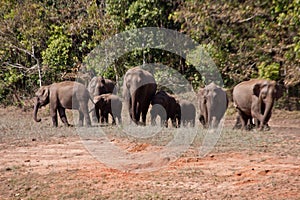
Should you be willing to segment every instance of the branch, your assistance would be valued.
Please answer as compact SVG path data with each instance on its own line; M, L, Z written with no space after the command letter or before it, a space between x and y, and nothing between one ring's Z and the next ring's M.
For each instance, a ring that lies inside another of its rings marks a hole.
M28 69L26 67L22 65L17 63L18 64L13 64L6 62L3 63L3 64L14 68L23 69Z
M26 71L27 72L35 69L38 68L38 65L36 64L31 67L29 67L29 68L17 63L18 64L13 64L6 62L2 63L7 66L8 66L19 69L25 69Z
M258 16L259 15L256 15L252 16L248 18L241 20L237 21L237 23L242 23L247 22Z
M17 47L18 46L12 45L11 44L10 48L16 49L21 51L29 55L35 59L36 59L34 55L32 55L34 54L25 49Z
M250 21L256 17L266 17L267 15L263 13L259 13L261 14L256 14L248 18L244 19L242 19L235 22L237 23L244 23Z

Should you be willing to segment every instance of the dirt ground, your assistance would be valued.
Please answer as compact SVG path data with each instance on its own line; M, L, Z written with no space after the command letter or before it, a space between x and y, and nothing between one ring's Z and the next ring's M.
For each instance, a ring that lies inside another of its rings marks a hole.
M189 149L173 162L158 170L140 173L113 169L100 162L91 155L82 142L74 127L64 127L52 128L50 118L46 110L43 111L41 124L33 121L31 112L25 112L15 108L0 108L0 199L300 199L300 112L292 112L275 110L270 122L271 130L267 132L247 131L233 131L234 115L226 115L224 128L221 136L213 150L204 157L199 157L197 151L203 138L197 135ZM120 145L129 152L155 149L154 145L143 142L136 142L113 135L109 138L116 145ZM110 126L106 130L113 130Z

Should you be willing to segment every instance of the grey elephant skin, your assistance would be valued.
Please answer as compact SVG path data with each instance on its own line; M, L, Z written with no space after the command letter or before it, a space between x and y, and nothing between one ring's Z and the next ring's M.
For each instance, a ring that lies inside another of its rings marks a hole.
M214 83L213 82L203 88L200 88L198 92L199 114L199 118L200 122L204 127L205 128L216 128L219 124L225 113L228 106L228 100L226 92L220 87Z
M116 93L115 86L115 82L109 79L107 79L101 76L95 76L97 77L93 77L91 81L90 81L88 85L88 89L91 95L95 96L108 93Z
M151 103L152 107L150 111L151 117L151 123L152 125L156 125L156 120L157 116L160 116L161 122L161 126L169 127L168 126L168 120L170 119L172 123L173 127L179 127L181 122L181 111L180 106L177 100L172 96L168 93L164 91L158 91L152 99Z
M88 90L90 93L92 97L93 97L104 94L111 93L116 94L117 90L115 82L109 79L106 79L102 76L96 76L92 78L88 85ZM95 111L93 111L92 114L92 119L95 123L98 121L96 115Z
M79 111L79 126L83 126L84 118L87 126L91 126L91 121L89 115L88 107L88 103L91 98L89 92L83 84L77 82L67 81L63 81L65 82L56 83L46 86L41 86L36 93L36 99L34 107L34 121L39 122L42 120L37 118L38 109L43 106L50 104L50 113L53 122L53 126L58 127L57 110L63 123L67 126L69 126L65 112L65 109L74 109Z
M123 87L123 96L125 101L127 105L131 120L138 125L146 125L146 117L150 103L152 98L156 93L157 85L153 76L151 73L138 67L135 67L130 69L126 72L124 76ZM142 115L142 122L140 122L140 118Z
M122 124L122 119L121 115L122 107L122 102L120 98L116 95L109 93L108 94L104 94L96 96L93 98L95 105L96 116L99 123L99 119L100 120L102 124L103 122L108 123L108 115L110 114L112 117L112 124L115 125L116 123L116 118L118 119L118 123L121 124ZM99 111L100 109L100 113Z
M268 125L267 125L272 113L272 108L276 99L280 98L283 94L283 90L275 81L271 81L262 79L254 79L242 82L235 86L233 92L233 99L234 105L238 112L239 117L241 121L241 129L246 129L247 122L252 120L252 118L259 120L258 125L260 130L269 129ZM238 126L238 119L237 123L235 127Z
M194 127L195 125L196 112L196 108L195 108L194 104L189 101L185 100L181 100L179 101L181 112L181 123L183 127L187 127L189 123L191 127Z

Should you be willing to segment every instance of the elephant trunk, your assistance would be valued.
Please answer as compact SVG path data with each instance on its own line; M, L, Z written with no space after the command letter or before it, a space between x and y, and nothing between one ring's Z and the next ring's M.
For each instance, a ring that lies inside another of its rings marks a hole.
M273 107L273 101L271 102L266 103L264 112L262 117L262 121L261 122L263 126L267 124L268 123L268 119L270 115L272 107Z
M40 102L39 104L37 97L34 105L34 113L33 117L36 122L40 122L41 121L40 117L38 120L37 116L38 110L40 106Z

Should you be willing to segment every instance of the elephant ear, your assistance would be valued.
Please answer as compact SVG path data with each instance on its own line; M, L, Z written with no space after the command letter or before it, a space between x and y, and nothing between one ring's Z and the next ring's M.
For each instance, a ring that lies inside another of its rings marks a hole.
M258 83L254 85L253 90L253 94L258 97L259 97L260 92L261 88L261 85L262 84Z
M46 101L50 94L50 87L48 86L42 86L38 91L36 94L36 96L40 99L42 100L40 101Z
M89 84L88 87L88 89L90 92L93 91L96 86L97 82L97 77L96 77L92 78L92 79Z

